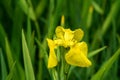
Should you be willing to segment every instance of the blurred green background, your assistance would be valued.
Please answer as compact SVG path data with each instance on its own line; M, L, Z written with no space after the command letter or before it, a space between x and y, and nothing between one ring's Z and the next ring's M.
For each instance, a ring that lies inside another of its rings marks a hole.
M51 71L47 69L46 64L47 66L48 51L48 47L46 43L46 38L53 38L54 34L55 28L60 25L61 16L64 15L65 17L65 28L69 28L73 30L79 28L83 29L85 35L83 40L87 42L89 49L88 57L89 57L92 62L92 66L88 68L83 68L75 67L71 71L71 73L68 80L120 80L120 55L119 57L120 51L120 0L0 0L0 80L52 80L52 75Z

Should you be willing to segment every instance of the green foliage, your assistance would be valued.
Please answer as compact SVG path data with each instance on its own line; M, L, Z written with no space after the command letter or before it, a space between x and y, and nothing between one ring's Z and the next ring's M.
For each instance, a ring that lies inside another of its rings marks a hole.
M105 62L97 72L94 76L93 74L93 78L92 76L91 80L102 80L102 78L103 78L105 73L107 73L109 69L110 69L112 65L116 60L118 57L120 53L120 48L119 48L110 59Z
M28 80L35 80L34 72L33 69L32 65L29 51L27 45L24 34L23 29L22 31L22 46L23 48L22 47L23 51L24 64L25 68L26 78Z
M46 40L46 38L54 38L55 28L60 25L60 19L63 14L65 17L65 23L64 27L67 28L74 30L77 28L82 28L84 32L85 38L84 36L84 41L86 41L88 45L88 57L92 62L92 66L87 68L80 68L73 66L70 68L68 80L119 80L120 78L119 74L120 64L120 60L119 56L120 52L120 18L119 14L120 10L120 0L16 0L0 0L0 80L52 80L61 79L57 76L59 75L62 77L61 71L57 72L60 69L56 68L52 69L47 69L47 67L49 52L48 46ZM56 54L59 55L61 54Z
M0 48L0 52L1 64L1 76L2 78L0 79L5 80L7 76L7 69L4 57L3 56L2 50Z

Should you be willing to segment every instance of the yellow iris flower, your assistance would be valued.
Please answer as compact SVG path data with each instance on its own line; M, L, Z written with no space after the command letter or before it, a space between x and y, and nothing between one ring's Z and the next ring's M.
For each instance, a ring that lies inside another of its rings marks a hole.
M52 40L51 39L47 39L48 45L50 50L48 62L48 68L52 68L56 66L58 63L56 55L54 49L58 46L63 46L64 48L68 48L69 46L70 50L65 54L65 59L68 64L81 67L87 67L91 65L91 63L89 59L87 58L87 54L88 48L86 43L84 42L79 42L82 38L84 34L84 33L81 29L77 29L74 31L69 30L71 29L64 29L63 27L59 26L56 28L55 34L56 32L56 39Z

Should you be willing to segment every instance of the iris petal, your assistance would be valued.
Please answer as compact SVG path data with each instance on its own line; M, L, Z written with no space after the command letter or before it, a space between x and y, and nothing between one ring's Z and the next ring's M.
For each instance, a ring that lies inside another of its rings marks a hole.
M55 49L56 45L55 45L53 40L49 39L47 39L48 44L50 51L48 61L48 68L52 68L56 66L58 62L57 59L54 49Z
M58 62L57 59L56 55L54 51L55 50L50 50L50 52L48 60L48 68L52 68L56 66Z
M76 29L74 32L74 39L78 41L80 41L83 37L84 36L84 32L80 29Z
M74 36L73 31L72 31L69 29L65 29L65 32L64 37L65 41L71 41L72 40Z
M64 28L60 26L59 25L56 29L55 33L56 33L57 38L63 39L64 35Z
M82 67L87 67L91 65L91 63L85 54L84 51L81 51L80 48L79 44L76 44L75 46L70 49L70 52L69 50L67 54L66 52L65 58L67 63L71 65ZM82 46L81 45L81 47L82 47Z
M84 42L79 42L81 43L77 43L75 47L78 48L79 48L80 52L81 52L86 56L87 56L88 48L87 44Z

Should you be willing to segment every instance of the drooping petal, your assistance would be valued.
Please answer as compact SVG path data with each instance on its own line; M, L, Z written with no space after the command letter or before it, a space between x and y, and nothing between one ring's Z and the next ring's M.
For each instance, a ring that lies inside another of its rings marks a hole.
M48 63L48 68L52 68L56 66L58 62L57 59L56 55L54 50L56 46L53 40L49 39L47 39L48 45L50 50L49 54Z
M84 49L79 50L81 49L80 48L78 45L80 44L76 44L75 46L70 49L70 52L69 50L67 54L66 52L65 58L67 63L71 65L82 67L87 67L91 65L91 62L90 61L85 54L84 51L81 51L82 50ZM83 43L82 42L82 44L83 44Z
M74 32L74 39L78 41L80 41L83 37L84 36L84 32L80 29L76 29Z
M56 29L55 33L56 33L57 38L63 39L64 35L64 28L60 26L59 25Z
M58 62L57 59L56 54L55 56L55 51L54 50L50 50L48 61L48 68L52 68L56 66Z
M87 42L80 42L78 43L77 43L75 47L78 48L79 48L80 52L82 52L86 57L88 52L88 47L86 43Z

